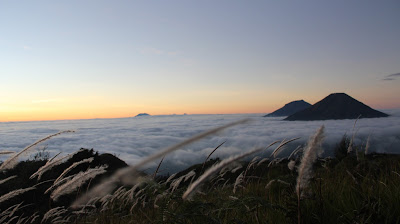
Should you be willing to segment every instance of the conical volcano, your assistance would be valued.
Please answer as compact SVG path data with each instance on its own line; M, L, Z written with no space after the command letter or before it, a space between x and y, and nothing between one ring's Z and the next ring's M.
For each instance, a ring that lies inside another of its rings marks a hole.
M308 103L303 100L299 100L297 101L293 101L289 103L285 104L285 106L271 113L264 116L265 117L274 117L285 116L289 116L295 113L305 109L311 106L312 105Z
M322 100L316 103L310 107L304 110L298 112L285 118L284 120L294 121L298 120L309 121L313 120L348 119L355 119L359 117L362 118L370 118L385 117L390 116L379 111L375 110L344 93L333 93L326 97Z

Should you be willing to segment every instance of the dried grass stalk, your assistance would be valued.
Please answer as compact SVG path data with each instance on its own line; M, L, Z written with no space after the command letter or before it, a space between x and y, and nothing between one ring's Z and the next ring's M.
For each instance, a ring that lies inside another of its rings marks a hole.
M16 152L12 151L9 151L5 150L4 151L0 151L0 155L12 154Z
M172 180L174 178L176 178L174 177L178 174L176 173L173 174L169 177L168 178L165 183L166 184Z
M350 141L347 151L348 155L349 154L353 151L353 143L356 133L354 130L355 130L355 127L357 122L361 116L360 114L355 121L353 126L352 133L353 131L352 138L351 137ZM356 151L357 160L358 160L358 156Z
M202 168L203 171L205 165L207 161L214 152L226 142L225 140L224 142L223 142L214 149L207 157L203 163Z
M369 135L366 142L364 154L367 155L369 153L370 143L370 135Z
M62 153L63 152L59 152L50 159L46 162L46 164L52 162L56 157Z
M12 191L0 197L0 203L1 203L20 194L24 193L28 191L36 189L37 188L31 187L28 188L20 189Z
M62 131L52 135L50 135L42 139L41 139L30 145L25 148L11 157L5 161L3 163L0 167L0 171L3 170L7 169L11 169L17 164L17 160L19 156L26 152L33 147L51 138L64 133L70 133L75 131L69 130L65 130L67 131Z
M84 163L91 163L94 159L95 158L91 157L90 158L79 161L72 164L71 166L64 170L64 172L53 182L56 183L61 179L70 171L77 166Z
M74 191L88 180L93 178L98 175L101 174L105 173L106 171L107 166L101 166L92 169L86 170L88 171L78 173L73 179L64 184L60 186L55 190L52 193L50 197L55 201L62 195L70 193Z
M296 162L294 160L290 160L292 161L288 162L288 166L289 170L293 171L295 167Z
M17 211L24 202L24 201L20 203L15 205L11 206L2 212L0 213L0 217L11 217L15 212L16 211ZM1 219L0 222L1 223L6 219Z
M276 158L277 156L283 148L283 146L291 142L300 139L298 138L295 138L291 139L287 141L283 140L280 145L280 146L277 147L271 154L272 157Z
M51 191L61 185L71 180L76 176L76 175L77 174L66 177L62 179L61 179L48 188L44 193L45 194L49 193Z
M53 219L57 218L66 213L68 211L63 207L65 206L60 206L62 207L56 207L47 211L44 215L42 219L41 223L45 223L52 218Z
M51 161L53 162L48 162L43 166L38 169L35 173L30 176L30 179L32 179L36 177L37 175L38 179L39 180L40 180L42 175L47 171L52 169L55 166L60 164L66 159L72 157L73 154L70 154L56 160Z
M12 179L18 177L15 175L13 176L11 176L2 180L0 180L0 185Z
M157 174L162 162L163 162L163 161L165 157L166 156L163 156L156 169L153 175L153 179L155 179Z
M293 156L299 152L301 150L302 150L301 146L299 146L294 150L293 150L291 154L286 158L289 160L293 157L291 156Z
M145 165L170 153L182 147L192 143L213 134L215 134L228 128L236 125L244 123L249 121L249 119L246 119L235 122L233 122L223 126L201 133L195 136L163 150L159 152L149 156L134 166L123 168L119 170L113 175L95 187L90 191L86 194L76 200L71 206L73 208L79 207L79 205L86 204L86 202L90 200L90 198L98 196L103 196L107 194L113 190L117 185L117 183L121 183L125 185L132 185L136 184L138 176L140 176L138 170Z
M171 192L174 192L179 186L182 181L185 182L190 178L195 176L196 174L193 170L191 171L185 175L182 176L171 182L169 190L170 189L172 188Z
M224 160L205 171L203 175L199 177L196 181L191 184L183 195L182 197L184 200L188 199L191 195L193 193L199 188L201 184L205 181L211 176L217 172L222 168L230 164L235 161L243 158L260 151L264 149L265 148L258 148L254 149L239 155L230 157ZM267 146L267 149L278 142L280 141L276 141ZM280 144L277 149L273 150L275 151L284 146L285 144ZM286 142L286 144L290 142L292 141L290 140Z
M243 183L244 179L243 171L236 179L234 184L233 193L235 194L238 187L242 187L241 184Z
M313 136L311 136L304 151L303 158L302 156L301 162L298 169L299 174L298 174L296 190L298 197L300 197L303 190L307 187L312 176L312 167L316 160L317 160L318 154L318 153L321 149L322 139L323 141L324 135L324 126L321 126Z
M308 187L309 182L312 176L312 168L314 163L317 159L318 155L318 151L321 151L321 147L322 141L324 137L324 125L322 125L313 136L311 136L303 153L303 158L302 156L301 162L298 169L299 174L298 175L296 188L297 198L297 202L298 223L301 224L301 210L300 205L301 197L305 188Z

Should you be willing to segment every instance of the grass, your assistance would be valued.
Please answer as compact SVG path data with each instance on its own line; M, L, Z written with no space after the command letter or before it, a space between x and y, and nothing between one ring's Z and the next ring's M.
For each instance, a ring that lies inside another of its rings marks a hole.
M149 197L139 201L146 203L139 204L132 210L128 206L124 206L123 200L114 202L106 211L100 212L94 216L90 214L84 219L94 222L99 214L111 223L128 223L132 221L136 223L255 223L298 223L297 202L297 196L295 190L297 174L289 171L283 163L275 166L258 179L251 180L242 188L233 195L232 186L224 187L220 184L212 187L204 187L201 194L197 194L189 201L183 200L181 196L185 190L185 186L171 194L167 194L157 202L159 208L154 208L154 199L157 195L167 191L167 187L161 184L151 185L145 191ZM400 160L399 156L377 156L365 159L360 163L355 163L356 158L347 158L342 161L329 161L334 163L325 168L322 163L316 165L315 176L310 182L310 187L308 196L301 199L300 207L301 211L301 223L399 223L400 206L398 185L400 181L397 174L389 172L392 167L398 169ZM251 176L257 176L266 167L259 167L251 171ZM274 181L266 190L265 186L271 181L279 178L282 182ZM212 181L206 186L212 186ZM152 189L157 189L154 195ZM351 170L350 175L346 171ZM351 175L355 176L355 181Z
M7 223L168 223L400 223L400 155L369 154L365 155L363 146L353 145L351 139L344 136L335 149L335 158L326 159L318 158L317 150L322 140L322 127L304 148L303 155L297 154L288 158L276 159L272 156L266 161L254 154L264 149L254 149L221 161L217 159L206 160L205 164L196 164L170 178L158 175L141 173L139 167L135 167L134 181L125 173L114 172L113 164L104 164L93 151L81 151L64 162L44 173L41 180L28 178L46 164L48 160L22 161L12 169L0 174L1 198L20 188L30 191L20 190L19 194L0 202L0 221ZM60 177L72 179L101 165L110 165L106 173L107 179L90 177L79 183L76 189L69 188L58 201L51 200L50 193L43 193ZM95 186L105 182L110 183L108 190L97 194ZM77 199L87 195L89 191L90 195L80 207ZM238 161L245 156L252 155L251 162ZM30 197L37 199L38 206L31 206ZM161 159L167 153L160 153L152 159ZM278 152L280 147L284 145L285 140L273 151ZM292 170L287 167L289 163L296 166ZM172 151L177 147L171 147L166 150ZM91 163L81 162L90 159ZM73 200L76 207L71 207ZM348 151L350 145L354 150ZM16 183L24 183L16 187ZM131 167L126 168L132 171Z

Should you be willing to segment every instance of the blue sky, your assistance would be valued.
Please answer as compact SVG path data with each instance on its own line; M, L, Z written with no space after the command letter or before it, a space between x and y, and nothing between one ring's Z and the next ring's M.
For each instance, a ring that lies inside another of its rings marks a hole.
M375 108L391 108L400 107L400 77L392 80L384 80L388 75L400 73L400 1L193 1L21 1L1 1L0 9L0 120L23 120L116 117L130 116L142 112L154 114L185 113L256 113L269 112L292 100L303 99L313 104L332 92L344 92Z

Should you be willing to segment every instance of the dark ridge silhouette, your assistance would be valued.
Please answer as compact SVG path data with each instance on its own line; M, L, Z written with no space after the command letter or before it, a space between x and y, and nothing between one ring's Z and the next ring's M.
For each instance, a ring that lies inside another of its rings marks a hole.
M151 116L149 114L145 113L140 113L138 114L134 117L147 116Z
M319 120L327 120L334 119L332 120L343 119L357 119L360 115L360 118L372 118L385 117L390 116L379 111L375 110L344 93L333 93L326 97L322 100L316 103L310 107L304 110L298 112L285 118L284 120L293 121L300 120L304 121Z
M69 206L80 194L85 193L87 189L94 186L102 180L102 178L109 176L119 169L128 166L125 162L115 156L108 153L99 154L92 149L81 149L68 160L54 167L50 170L44 173L41 179L37 181L37 178L30 179L29 177L41 167L46 164L47 159L42 159L22 161L17 164L15 168L0 173L0 180L16 175L17 177L4 183L0 186L0 195L4 195L13 190L35 186L35 189L16 196L4 202L0 203L0 211L4 211L11 206L23 201L27 206L21 208L18 212L19 215L23 214L28 216L32 215L36 212L41 215L46 213L50 209L59 206L69 207ZM55 202L50 199L50 193L44 194L44 193L53 183L56 178L66 169L74 163L91 157L95 159L90 163L80 164L69 172L66 176L69 176L94 167L104 165L108 165L107 172L98 176L84 184L78 189L71 193L61 196L59 200ZM40 222L42 217L38 218Z
M312 105L308 103L303 100L299 100L297 101L293 101L287 104L285 104L285 106L271 113L264 116L265 117L274 117L285 116L289 116L297 112L305 109L311 106Z

